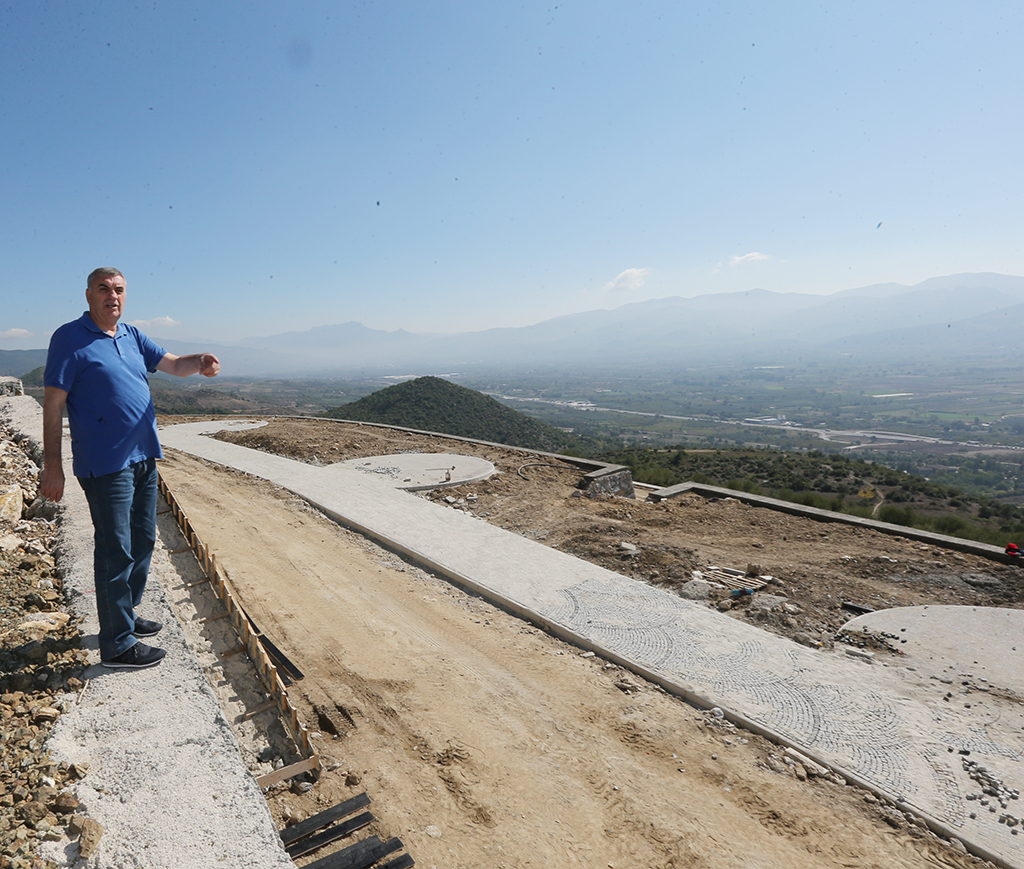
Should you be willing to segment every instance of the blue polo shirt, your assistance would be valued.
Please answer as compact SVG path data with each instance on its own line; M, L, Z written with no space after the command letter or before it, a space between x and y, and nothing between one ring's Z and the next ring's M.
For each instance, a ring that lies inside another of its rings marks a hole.
M67 407L73 450L73 471L76 477L100 476L116 472L145 459L163 457L156 430L155 413L146 373L155 371L166 351L133 326L119 323L114 337L104 332L92 321L87 310L78 320L67 323L54 332L50 342L44 378L44 385L67 391Z

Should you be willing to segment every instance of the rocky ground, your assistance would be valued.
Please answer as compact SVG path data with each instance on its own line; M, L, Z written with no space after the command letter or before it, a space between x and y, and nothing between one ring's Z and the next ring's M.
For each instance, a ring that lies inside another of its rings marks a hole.
M505 448L330 421L279 419L260 429L220 434L223 439L318 464L399 452L455 452L479 456L493 462L500 473L486 481L430 492L423 496L623 574L663 587L810 646L830 648L838 641L899 653L899 638L843 633L843 625L864 610L927 604L1024 607L1024 569L844 524L819 522L751 506L732 499L710 500L694 494L659 503L646 502L646 491L638 487L636 501L613 497L584 498L577 486L582 473L555 460ZM723 583L722 568L744 575Z
M77 814L77 800L65 787L87 771L72 765L51 763L44 745L54 722L68 709L76 692L84 687L80 678L87 653L80 649L79 623L63 611L64 599L54 556L57 531L53 506L36 498L38 469L29 442L0 425L0 659L0 869L36 869L55 865L34 857L39 841L87 831L93 823Z

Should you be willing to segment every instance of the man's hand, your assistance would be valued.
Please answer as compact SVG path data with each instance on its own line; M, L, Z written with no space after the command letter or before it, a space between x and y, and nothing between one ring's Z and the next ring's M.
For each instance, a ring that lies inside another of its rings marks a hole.
M200 354L199 361L200 366L199 371L200 374L207 377L214 377L219 373L220 367L219 359L214 354Z
M43 498L55 502L59 502L63 496L65 484L65 478L61 464L53 465L49 462L44 462L44 466L41 474L39 491Z
M40 479L40 493L44 498L56 502L60 501L64 492L65 481L62 460L63 416L68 393L58 388L47 386L44 393L43 412L43 436L44 456L43 467Z

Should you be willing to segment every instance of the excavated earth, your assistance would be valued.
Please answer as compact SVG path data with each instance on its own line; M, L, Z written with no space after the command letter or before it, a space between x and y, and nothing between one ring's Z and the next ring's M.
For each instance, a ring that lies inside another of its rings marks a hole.
M982 864L888 805L833 776L811 776L768 741L742 731L540 631L336 525L273 485L175 453L161 465L162 472L252 616L306 674L289 692L311 730L326 767L318 781L273 787L266 796L281 827L365 790L372 797L380 837L400 836L420 867L708 867L964 867ZM690 595L695 572L713 578L709 566L729 567L773 578L766 591L783 602L769 607L710 584L707 604L808 645L869 644L882 656L900 654L897 637L841 634L849 602L876 609L924 603L1022 607L1021 570L878 533L692 496L662 503L579 495L580 472L548 456L368 426L313 420L273 420L264 428L229 435L236 442L317 464L405 452L457 452L487 458L500 472L487 481L421 495L635 578ZM47 729L74 698L83 659L74 618L66 619L53 557L56 528L36 495L37 469L13 432L0 431L0 492L18 485L21 515L0 517L0 753L0 869L52 866L32 857L37 843L70 822L82 825L67 787L88 770L56 766L45 755ZM244 755L259 751L240 736Z
M975 859L936 839L911 819L834 777L804 777L804 769L787 764L778 747L692 708L626 672L545 635L499 609L314 516L302 502L266 483L176 453L164 463L163 474L230 574L236 590L264 629L301 662L308 677L290 692L324 736L323 755L372 794L387 795L381 835L399 835L423 866L723 866L971 866ZM452 452L483 457L499 471L489 480L419 494L642 581L687 594L696 572L713 577L709 567L733 567L773 578L766 591L782 605L759 606L761 594L736 596L712 583L707 604L809 645L826 647L843 641L872 645L880 657L899 655L899 639L887 635L843 637L847 601L878 609L924 602L1021 606L1021 574L1010 567L859 529L690 496L656 505L639 499L582 496L579 470L552 456L378 427L317 420L277 419L260 428L218 437L318 465L381 455ZM272 809L283 823L349 795L336 777L324 776L310 794L271 796ZM286 537L273 538L265 529L271 524L289 527ZM275 514L261 512L269 495L279 500Z

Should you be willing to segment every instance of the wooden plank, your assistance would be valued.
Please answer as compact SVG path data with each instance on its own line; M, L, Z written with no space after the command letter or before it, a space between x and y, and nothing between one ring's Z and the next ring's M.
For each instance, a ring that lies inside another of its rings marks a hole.
M401 840L394 838L383 844L376 835L308 864L304 869L366 869L382 858L402 848Z
M396 858L381 866L380 869L410 869L415 865L412 857L408 854L404 854L397 858Z
M288 845L362 809L370 804L370 800L366 793L362 793L332 807L322 811L296 824L281 830L280 834L283 844Z
M383 844L378 836L374 835L332 854L326 856L306 865L305 869L355 869L369 865L365 861L365 856L375 848L379 847ZM363 858L363 862L356 862Z
M284 780L308 771L319 770L321 766L319 754L315 754L311 757L256 778L257 783L261 788L270 786Z
M347 837L357 830L367 826L374 820L374 816L370 812L366 812L300 840L286 849L289 856L293 859L313 852L336 840Z

